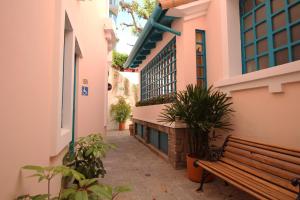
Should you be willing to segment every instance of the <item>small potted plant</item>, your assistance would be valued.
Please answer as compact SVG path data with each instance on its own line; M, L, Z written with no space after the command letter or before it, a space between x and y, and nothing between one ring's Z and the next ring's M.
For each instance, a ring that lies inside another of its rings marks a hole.
M201 181L202 170L199 166L197 169L194 165L194 161L197 159L209 160L211 156L210 150L216 149L210 144L211 138L215 135L215 131L219 129L227 131L231 129L230 116L233 111L231 107L232 104L225 94L217 90L212 89L212 86L208 89L198 86L188 85L185 91L182 91L176 94L175 101L165 107L161 115L160 122L173 123L177 120L183 121L187 125L188 129L187 133L188 143L187 166L187 173L190 180L197 182Z
M131 108L130 104L127 103L124 97L118 97L118 102L115 104L111 105L111 109L110 111L112 116L115 121L119 123L119 130L124 130L125 128L125 124L127 119L129 119L131 112Z

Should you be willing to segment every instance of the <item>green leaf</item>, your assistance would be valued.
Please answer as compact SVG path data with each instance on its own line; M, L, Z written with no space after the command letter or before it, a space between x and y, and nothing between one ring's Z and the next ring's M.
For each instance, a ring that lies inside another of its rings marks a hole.
M48 198L48 194L43 194L41 195L36 195L31 197L32 200L47 200Z
M88 195L86 191L77 191L75 195L75 200L88 200Z
M22 169L31 170L39 172L44 172L44 168L40 166L31 165L27 165L23 167L22 168Z
M107 186L96 184L98 185L93 185L88 188L87 190L92 192L92 193L97 195L98 197L107 199L111 200L112 198L112 190L108 189L108 187Z
M114 192L121 193L126 192L130 192L131 190L131 188L127 186L117 186L114 188Z
M74 188L69 188L64 190L63 190L61 194L61 198L64 199L69 199L70 195L72 195L76 193L76 189Z

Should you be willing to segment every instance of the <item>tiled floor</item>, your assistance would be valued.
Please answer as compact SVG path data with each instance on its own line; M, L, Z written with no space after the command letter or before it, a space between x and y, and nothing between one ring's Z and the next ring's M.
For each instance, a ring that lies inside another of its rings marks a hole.
M104 179L101 179L101 182L115 185L128 185L132 188L132 192L120 195L117 199L122 200L192 200L196 199L201 200L249 200L253 198L246 194L231 186L225 186L221 180L216 180L213 182L205 185L203 194L195 191L199 185L188 180L185 176L185 170L174 170L172 166L152 152L145 146L129 135L128 131L121 132L113 131L108 133L106 139L111 143L117 144L118 148L108 153L107 157L104 160L104 164L107 171L107 174Z

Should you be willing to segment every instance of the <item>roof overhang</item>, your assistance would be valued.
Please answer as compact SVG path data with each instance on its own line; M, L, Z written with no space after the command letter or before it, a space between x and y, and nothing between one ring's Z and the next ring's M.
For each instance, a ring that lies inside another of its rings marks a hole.
M146 58L146 56L150 54L151 50L155 48L157 42L161 41L164 32L169 32L179 36L181 35L181 33L171 28L171 25L174 20L179 18L183 18L184 20L188 20L205 15L206 15L209 6L210 0L170 0L176 3L172 4L171 6L170 1L168 5L169 9L162 9L163 3L168 2L169 0L160 0L160 5L156 6L152 14L144 27L143 31L140 34L127 60L124 65L125 68L129 67L134 68L138 67ZM172 7L172 5L176 5L176 7Z
M166 14L171 16L183 18L184 20L188 20L206 15L208 10L209 5L211 1L212 0L199 0L195 1L192 1L189 3L184 4L176 7L170 8Z
M162 10L161 6L156 6L152 14L145 25L143 30L140 34L125 64L124 65L125 68L129 67L131 68L135 68L139 66L146 57L146 56L150 54L151 50L156 47L156 43L162 40L162 36L164 32L170 32L176 35L180 35L181 33L171 28L171 26L172 22L177 18L175 17L166 15L167 10Z

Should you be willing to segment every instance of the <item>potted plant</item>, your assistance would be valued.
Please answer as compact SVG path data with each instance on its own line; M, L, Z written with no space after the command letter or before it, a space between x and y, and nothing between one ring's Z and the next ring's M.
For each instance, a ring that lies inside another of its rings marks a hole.
M111 109L110 111L112 116L115 121L119 123L119 130L124 130L125 128L125 124L126 120L130 117L131 112L131 108L130 104L127 103L124 97L118 97L118 102L115 104L111 105Z
M232 104L226 94L214 89L211 87L207 89L199 86L188 85L185 91L182 91L176 94L175 100L164 108L160 118L160 122L173 123L178 119L184 122L188 126L187 133L188 148L187 161L187 172L189 179L196 182L200 182L202 171L200 167L196 168L193 162L197 159L203 159L208 160L210 156L210 150L213 148L210 144L211 137L215 136L215 131L219 129L227 131L231 129L230 117L233 111L231 107Z
M66 153L63 159L63 164L66 166L79 172L89 179L103 177L106 173L102 160L103 157L105 157L107 151L111 149L115 148L115 146L111 144L106 143L103 139L100 134L91 134L85 137L80 137L76 142L74 148L74 152L70 152L70 150Z

